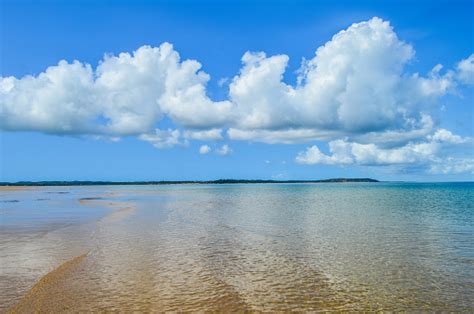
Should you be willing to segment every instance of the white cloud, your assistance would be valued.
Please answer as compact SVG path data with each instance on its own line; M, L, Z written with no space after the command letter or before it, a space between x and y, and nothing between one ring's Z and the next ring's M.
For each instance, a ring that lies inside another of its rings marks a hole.
M431 165L429 172L435 174L453 174L466 173L470 173L474 174L474 158L464 158L466 159L448 157L441 162Z
M209 129L211 130L195 131L189 131L189 130L184 132L184 137L190 139L205 141L214 140L222 140L223 138L221 129Z
M379 165L408 164L415 163L421 160L429 159L438 149L435 143L408 144L399 148L385 149L377 147L375 144L367 144L351 143L343 140L329 141L329 146L331 155L326 155L319 151L318 146L313 146L305 152L298 155L296 160L300 163L314 164L318 163L334 165L345 165L349 164L370 165Z
M168 77L166 93L159 99L162 109L173 121L182 126L196 128L207 128L224 126L230 122L233 116L231 102L227 101L214 102L207 97L205 89L207 82L210 78L206 73L199 71L201 66L197 61L187 60L179 64L176 71L172 71Z
M289 59L285 54L268 57L263 53L246 53L242 59L244 65L239 76L235 77L230 87L231 100L236 104L240 119L237 125L243 129L260 129L277 130L296 128L303 128L323 131L336 130L350 134L360 132L391 130L403 128L408 118L419 119L418 113L423 106L423 100L428 97L445 94L450 88L449 77L441 76L435 71L425 78L415 74L408 77L403 71L405 65L414 57L414 51L411 46L399 40L389 23L373 17L370 21L355 24L335 35L331 40L317 50L314 58L304 62L299 72L298 84L295 88L281 81Z
M62 60L57 66L50 67L36 77L29 76L19 79L8 77L0 79L0 125L3 130L14 130L37 131L51 133L100 133L100 126L93 123L96 117L101 114L100 109L95 106L95 96L91 94L94 84L91 66L82 64L76 61L70 64Z
M235 76L230 86L230 99L236 106L235 111L238 118L227 133L231 139L240 140L290 144L346 136L365 141L384 142L390 138L393 143L411 140L429 133L434 125L429 113L437 109L435 105L440 97L455 90L456 84L455 71L451 70L442 73L442 65L438 64L425 76L415 73L407 73L405 67L412 60L415 53L412 47L399 39L389 23L378 18L374 18L366 22L357 23L340 32L324 45L318 48L313 59L303 61L302 67L298 71L298 85L292 86L282 81L289 58L285 55L268 56L263 52L252 53L248 52L242 57L243 67L239 75ZM466 68L465 62L461 62L459 67Z
M353 141L365 144L372 143L385 147L395 147L402 146L411 141L423 138L432 133L434 128L434 123L431 117L427 114L421 113L419 120L413 119L408 119L402 129L396 130L389 130L381 132L369 132L362 134L358 134L349 138Z
M138 139L149 142L155 147L158 148L168 148L172 147L176 145L187 145L187 141L180 141L181 133L179 130L171 130L173 129L164 130L156 129L154 133L149 133L140 135Z
M472 54L467 58L465 59L460 61L457 66L457 71L458 79L462 82L466 84L474 84L474 54Z
M2 130L26 130L50 133L105 134L118 136L143 134L152 131L165 113L178 125L186 127L210 127L224 124L232 116L229 111L231 106L229 101L213 102L205 95L205 86L210 77L200 70L201 66L197 61L191 60L180 61L179 55L171 44L165 43L158 47L142 46L132 54L122 53L117 56L106 55L94 72L90 65L78 62L68 63L64 60L36 76L26 76L20 79L12 77L0 78L0 119Z
M428 139L435 142L442 142L446 143L459 144L467 142L469 139L465 138L461 138L463 137L454 134L448 130L444 129L439 129L432 135L428 136Z
M211 150L210 146L206 145L202 145L201 147L200 145L199 152L201 154L206 154L210 152Z
M285 55L267 56L262 52L254 53L248 52L242 57L243 67L229 86L229 100L214 102L206 94L206 85L210 78L201 68L201 64L194 60L181 60L171 44L165 43L158 47L142 46L133 53L105 56L95 71L87 64L62 61L35 77L30 75L20 79L12 77L0 78L0 118L2 129L39 131L50 133L101 134L114 136L137 135L151 132L163 117L168 116L179 128L199 128L202 132L221 127L230 128L229 135L232 139L254 140L269 143L293 143L342 135L348 136L371 132L375 136L382 132L414 132L413 126L421 122L420 110L430 111L430 106L436 99L454 89L454 76L467 83L472 77L473 56L459 62L455 76L453 70L441 75L442 65L436 65L427 77L404 72L404 67L414 56L413 48L399 39L388 22L374 18L368 21L354 24L337 34L323 46L318 48L313 59L305 61L299 71L298 84L294 87L282 81L289 58ZM192 139L193 135L189 132L185 135Z
M286 178L286 175L282 173L279 173L275 175L272 175L272 179L275 180L282 180Z
M342 133L335 131L322 131L311 129L297 129L275 130L246 130L230 128L227 132L229 138L233 140L250 141L261 142L269 144L291 144L302 143L318 139L329 139Z
M219 79L217 84L218 84L219 87L221 87L225 85L229 80L229 78L228 77L224 77L220 79Z
M315 145L309 147L304 151L299 153L295 159L297 163L310 165L317 164L327 164L331 165L338 164L350 164L354 163L354 161L347 151L343 151L336 155L336 152L332 151L334 149L342 145L346 146L349 144L341 140L336 141L338 142L331 142L330 144L332 156L326 155Z
M219 148L215 150L216 153L223 156L231 154L233 151L231 147L230 147L226 144L225 144Z
M407 69L415 54L413 47L399 39L389 23L377 17L368 21L356 23L334 35L330 40L316 50L314 57L303 61L295 85L287 84L283 79L290 58L285 54L268 56L263 52L246 52L242 58L243 65L239 73L230 81L228 98L222 101L213 101L207 96L206 89L210 76L201 69L201 64L195 60L182 60L171 44L164 43L158 47L142 46L134 52L105 56L96 69L78 61L68 62L62 61L36 76L0 77L0 126L1 130L30 131L59 134L88 135L97 138L118 138L131 135L161 148L187 144L191 140L208 141L221 140L227 137L232 140L290 144L321 140L328 141L331 154L325 155L315 145L296 158L300 163L349 164L390 164L423 163L448 145L462 145L466 140L446 130L438 129L432 118L440 106L436 106L442 96L455 91L458 84L473 84L474 55L460 61L454 70L443 70L442 64L435 65L428 74L410 73ZM215 152L225 155L233 151L228 145L224 145ZM157 125L166 125L169 119L172 129L159 129ZM218 85L227 86L227 79L220 79Z
M463 138L444 129L439 129L433 134L427 136L423 141L415 142L410 142L404 146L392 148L383 148L372 143L368 144L364 144L342 140L336 140L329 142L329 150L330 154L325 154L315 145L309 147L304 151L300 152L295 159L296 163L312 165L315 164L338 165L384 166L391 165L420 165L430 169L430 172L444 173L453 172L458 173L473 170L470 168L473 163L474 159L468 158L454 158L445 156L445 152L449 146L462 144L465 143L472 144L472 139L468 138Z

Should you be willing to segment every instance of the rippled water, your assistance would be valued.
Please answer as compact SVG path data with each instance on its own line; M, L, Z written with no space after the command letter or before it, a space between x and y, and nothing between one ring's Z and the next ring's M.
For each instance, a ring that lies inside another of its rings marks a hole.
M437 310L474 311L474 183L411 184L407 183L345 184L200 185L51 188L0 192L2 227L0 234L1 264L0 302L4 309L16 303L41 277L73 257L87 253L85 258L56 272L41 283L41 289L35 289L25 306L54 310L226 310Z

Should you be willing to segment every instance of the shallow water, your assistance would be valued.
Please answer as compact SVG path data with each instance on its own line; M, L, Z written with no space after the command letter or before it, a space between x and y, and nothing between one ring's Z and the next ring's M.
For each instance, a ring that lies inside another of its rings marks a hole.
M75 187L61 188L40 188L29 190L0 192L0 208L2 216L0 236L0 304L4 309L16 303L42 277L66 261L85 253L85 258L61 270L61 276L51 276L23 305L52 310L212 310L435 310L474 311L474 183L417 184L413 183L359 183L354 184L284 184Z

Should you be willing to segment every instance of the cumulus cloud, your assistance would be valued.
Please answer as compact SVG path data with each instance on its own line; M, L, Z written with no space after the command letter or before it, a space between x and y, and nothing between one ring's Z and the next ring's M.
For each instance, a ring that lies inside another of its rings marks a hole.
M260 142L271 144L291 144L315 141L329 141L330 155L323 154L316 145L300 154L296 160L303 163L350 164L397 164L425 162L430 154L440 153L439 146L463 144L464 139L446 130L439 130L432 116L440 108L439 102L445 94L457 93L456 88L461 84L474 84L474 54L459 62L454 69L444 69L441 64L434 65L431 71L425 74L409 72L407 65L414 60L414 48L400 39L388 21L375 17L370 20L354 24L336 34L322 46L317 48L313 57L303 61L297 72L297 84L288 84L284 78L290 57L284 54L269 56L263 52L246 52L242 58L242 68L232 79L222 78L217 84L222 88L228 88L228 98L216 102L207 96L207 87L210 77L197 60L182 60L171 44L164 43L158 47L142 46L132 53L104 56L95 69L91 65L75 61L70 63L64 60L35 76L0 77L0 129L10 131L35 131L54 134L87 135L96 138L117 139L124 136L136 136L160 149L185 144L191 141L213 141L225 139ZM228 154L233 150L224 144L216 153ZM466 169L470 168L450 166L445 169ZM452 164L460 161L454 157Z
M69 63L63 60L36 76L26 76L20 79L13 77L0 78L0 119L2 130L26 130L50 133L103 134L119 136L144 134L153 130L165 113L178 125L186 127L210 127L224 124L232 116L229 112L231 105L229 101L213 102L205 95L205 88L209 75L200 70L202 64L193 60L180 61L179 55L168 42L158 47L142 46L132 54L122 53L117 56L106 55L94 72L90 65L76 61Z
M444 158L446 149L454 145L467 144L472 151L472 138L463 138L444 129L438 129L434 134L427 136L424 141L416 142L410 142L404 146L392 148L383 148L373 144L363 144L354 142L350 142L345 139L334 140L328 143L330 154L326 154L321 151L318 146L314 145L299 153L295 159L296 163L312 165L315 164L338 165L358 165L369 166L392 165L422 165L429 169L433 173L446 173L451 172L458 173L472 170L469 166L473 164L474 159L470 158L454 158L450 157Z
M44 72L36 77L28 76L21 79L10 77L0 78L0 125L3 130L14 130L37 131L51 133L100 133L100 127L93 122L100 114L100 110L95 104L95 97L90 92L94 85L92 68L76 61L70 64L62 60L57 66L50 67Z
M222 129L211 129L209 130L195 131L191 131L189 130L184 132L184 137L188 139L200 140L201 141L219 140L223 139L222 133Z
M303 62L299 73L297 86L288 85L282 80L289 58L285 54L267 57L265 53L246 53L242 59L243 67L240 74L234 78L230 86L230 98L236 105L239 118L236 128L246 131L255 129L281 132L283 130L303 129L327 133L335 130L346 135L393 130L412 131L413 122L421 119L419 112L429 109L436 97L442 96L454 88L454 81L452 71L442 74L440 65L435 66L425 78L417 73L411 74L404 72L404 68L414 55L413 48L399 39L388 22L375 18L368 21L355 24L337 34L328 42L317 50L314 58ZM273 141L279 139L275 134Z
M449 157L438 163L436 163L430 166L429 172L433 174L453 174L466 173L470 173L474 174L474 159L470 158L464 158L466 159Z
M335 131L323 131L312 129L297 129L275 130L267 130L263 129L251 130L246 130L231 128L227 131L229 138L233 140L262 142L269 144L291 144L302 143L318 139L329 139L341 134L341 132Z
M457 71L458 79L462 82L466 84L474 84L474 54L472 54L467 58L465 59L460 61L457 66Z
M243 67L229 85L229 100L213 101L206 95L206 86L211 76L201 70L201 64L195 60L182 60L171 44L165 43L158 47L143 46L131 54L106 55L95 70L90 65L75 61L71 63L62 61L36 76L26 76L20 79L13 77L2 77L0 81L0 122L3 130L24 130L63 134L68 133L118 136L146 134L154 130L161 119L166 116L179 127L186 129L199 129L210 133L184 133L189 139L218 138L216 128L230 128L229 135L231 139L255 140L270 143L293 143L344 135L387 132L412 132L424 117L418 112L429 111L436 99L453 90L457 80L468 83L472 81L473 55L459 63L456 69L443 72L441 65L436 65L427 76L405 72L405 67L414 57L414 48L400 40L389 23L378 18L374 18L368 21L354 24L337 34L324 45L317 49L314 58L304 61L298 72L298 83L295 87L284 82L283 78L289 59L287 55L268 56L263 52L246 52L242 58Z
M214 151L219 155L221 155L223 156L231 154L233 151L231 147L226 144L224 144L224 145Z
M220 79L219 79L217 83L219 87L221 87L225 85L229 80L229 78L228 77L224 77Z
M341 165L357 164L362 165L379 165L402 164L408 164L417 162L431 157L437 151L437 145L434 143L424 143L414 144L410 143L403 147L388 149L379 148L374 144L364 144L348 142L344 140L336 140L329 142L329 149L332 155L327 155L321 152L317 146L311 146L305 151L298 154L296 161L303 164L318 164Z
M178 145L188 145L187 141L180 141L181 136L181 132L178 130L171 130L173 129L164 130L156 129L153 133L142 134L138 137L142 140L151 143L154 147L159 148L169 148Z
M201 154L206 154L210 152L211 150L210 146L206 145L202 145L201 147L200 145L199 152Z
M434 142L442 143L459 144L467 142L471 139L468 138L464 138L458 135L453 134L453 133L448 130L444 129L439 129L432 135L428 135L428 139Z

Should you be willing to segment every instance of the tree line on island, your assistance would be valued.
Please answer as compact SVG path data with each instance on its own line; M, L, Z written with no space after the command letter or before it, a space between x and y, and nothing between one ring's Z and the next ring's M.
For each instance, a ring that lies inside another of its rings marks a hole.
M184 184L249 184L282 183L335 183L358 182L379 182L378 180L369 178L331 178L333 179L311 180L263 180L257 179L253 180L243 179L223 179L203 181L196 180L174 181L36 181L0 182L0 186L80 186L103 185L161 185Z

